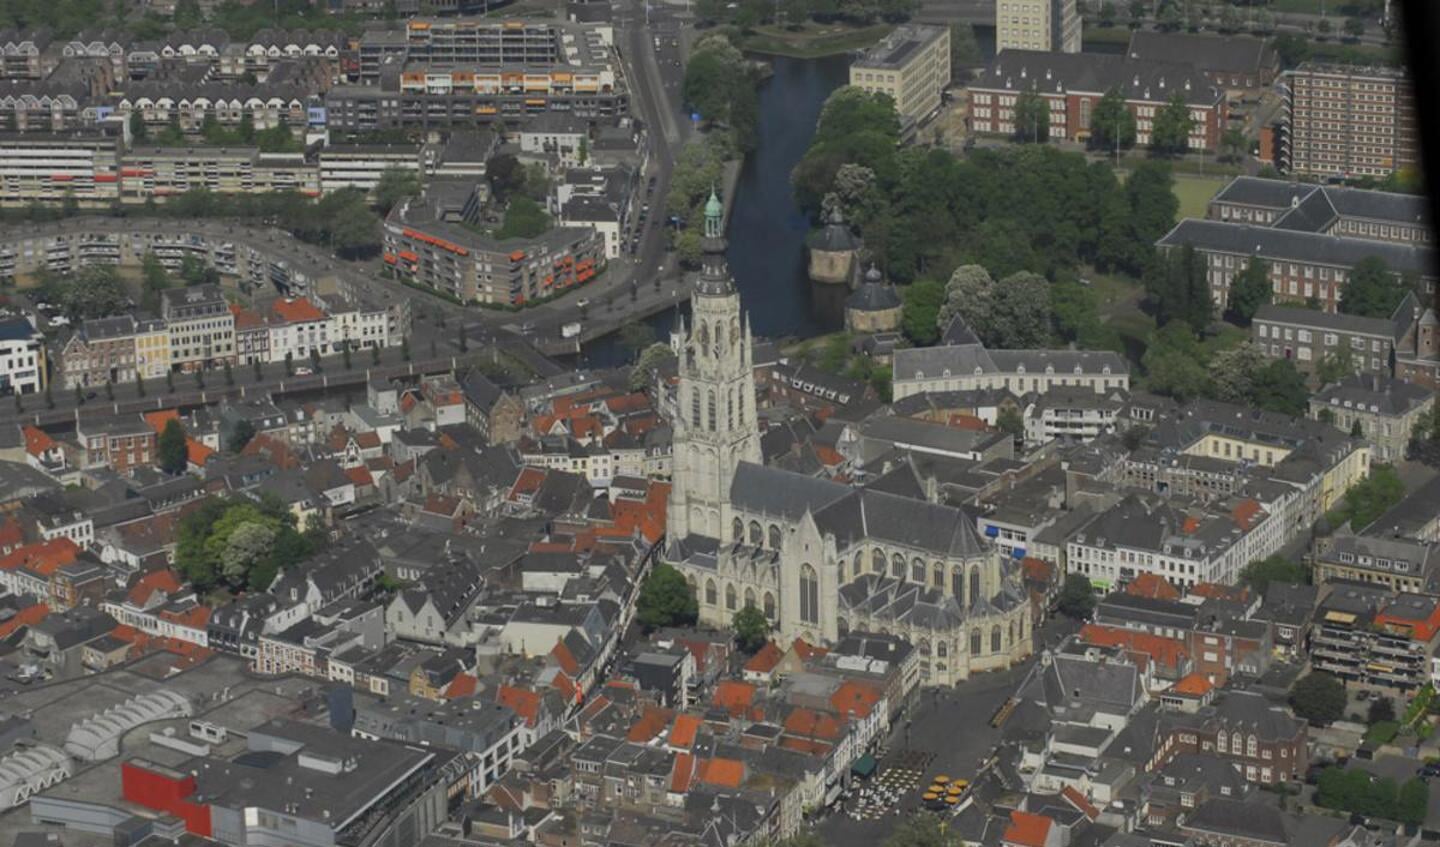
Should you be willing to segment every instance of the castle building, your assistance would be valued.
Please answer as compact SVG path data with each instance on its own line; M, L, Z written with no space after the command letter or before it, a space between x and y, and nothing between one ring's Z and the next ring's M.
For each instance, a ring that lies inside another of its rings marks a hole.
M862 488L762 465L752 370L752 334L724 260L723 207L713 195L706 207L703 268L693 294L690 325L678 329L679 381L672 410L674 467L664 559L683 573L698 598L701 624L726 627L746 605L762 609L782 641L801 636L813 643L834 642L853 631L868 631L907 638L919 652L922 681L945 686L965 679L974 671L1007 668L1033 653L1032 611L1021 582L1017 560L1002 556L961 509L928 501L913 469L908 463Z

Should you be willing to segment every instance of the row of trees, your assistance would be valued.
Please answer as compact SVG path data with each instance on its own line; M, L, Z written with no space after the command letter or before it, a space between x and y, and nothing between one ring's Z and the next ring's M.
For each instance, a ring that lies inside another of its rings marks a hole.
M1145 373L1143 384L1148 390L1184 401L1208 397L1298 417L1305 412L1309 395L1303 377L1289 360L1265 358L1249 341L1220 350L1203 342L1184 320L1173 320L1151 333L1140 362Z
M690 268L698 267L702 251L701 244L703 232L704 205L711 191L717 188L723 180L725 162L734 155L734 148L725 134L710 133L700 139L691 141L679 152L673 169L665 206L667 215L681 220L681 227L672 234L679 262Z
M1425 821L1428 805L1429 787L1423 779L1414 777L1399 785L1391 778L1374 776L1362 768L1331 766L1321 772L1314 803L1323 807L1401 822L1408 825L1417 826Z
M791 176L798 203L817 220L823 210L838 208L863 235L868 248L896 282L943 278L960 264L979 264L999 278L1025 269L1052 278L1084 261L1100 269L1140 273L1153 252L1153 243L1173 227L1178 207L1169 166L1162 162L1144 162L1123 185L1107 163L1089 163L1083 155L1041 146L975 150L963 160L946 150L898 146L899 128L891 98L847 86L833 93L822 110L813 142Z
M790 28L798 28L809 21L828 23L844 22L854 25L869 25L879 21L898 22L906 19L919 8L919 0L739 0L733 3L726 0L696 0L693 6L696 15L702 25L729 24L744 30L767 24L782 24Z
M686 65L682 88L683 101L713 130L722 126L731 134L734 145L739 151L748 151L755 146L758 120L757 78L752 66L724 33L716 31L708 34L697 41Z

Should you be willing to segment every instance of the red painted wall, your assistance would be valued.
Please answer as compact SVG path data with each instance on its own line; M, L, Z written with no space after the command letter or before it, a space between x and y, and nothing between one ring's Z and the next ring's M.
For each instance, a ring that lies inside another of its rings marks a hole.
M193 803L188 799L195 791L195 778L188 774L178 780L164 774L153 771L135 762L124 762L122 766L122 796L128 801L153 810L169 813L184 821L188 832L207 837L212 835L209 805Z

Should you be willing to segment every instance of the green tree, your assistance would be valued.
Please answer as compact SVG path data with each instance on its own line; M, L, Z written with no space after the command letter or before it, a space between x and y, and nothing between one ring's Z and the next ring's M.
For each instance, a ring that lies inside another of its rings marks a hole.
M1134 145L1136 138L1136 123L1134 115L1127 107L1123 96L1117 88L1110 88L1096 104L1091 116L1091 146L1102 150L1114 150L1117 146L1127 148Z
M1098 18L1099 26L1108 29L1116 26L1118 15L1115 3L1111 0L1104 0L1100 4Z
M628 383L629 387L632 391L639 391L649 387L652 383L650 376L651 372L675 357L673 350L666 344L654 343L642 350L630 371Z
M318 348L312 346L309 351L309 358L311 365L312 372L319 374L322 370L322 366L321 357Z
M984 58L975 36L974 26L968 23L959 22L950 24L950 39L952 78L956 70L978 66L984 64Z
M961 843L959 838L940 817L929 812L914 812L900 822L883 843L883 847L958 847Z
M178 474L186 471L188 460L187 439L183 427L177 419L172 418L166 422L157 440L157 456L161 469L167 473Z
M1273 555L1261 560L1252 561L1241 570L1240 581L1251 588L1258 594L1263 595L1272 583L1299 585L1309 582L1309 573L1304 566L1278 555Z
M229 451L236 454L240 453L256 434L254 427L248 420L238 419L230 429L228 444Z
M497 200L503 202L519 191L524 187L526 174L524 167L513 154L501 153L491 156L486 165L486 177Z
M1328 515L1329 522L1336 527L1348 522L1353 530L1358 533L1373 523L1377 518L1404 498L1405 488L1393 466L1385 464L1372 464L1369 476L1364 480L1351 486L1346 492L1342 503Z
M392 166L383 171L374 189L376 206L382 216L388 214L393 207L403 200L420 193L420 181L417 171Z
M1390 318L1408 291L1397 274L1391 272L1382 258L1370 256L1363 259L1354 266L1341 293L1339 308L1342 313L1377 318Z
M1016 441L1024 440L1024 421L1020 411L1013 406L1007 406L998 413L997 418L996 428L1009 435Z
M1326 725L1343 718L1346 702L1346 694L1343 684L1335 677L1325 672L1313 671L1295 682L1290 691L1289 702L1296 715L1308 721L1313 725Z
M692 625L698 619L698 602L689 584L678 570L668 565L661 563L656 565L642 583L637 605L636 620L648 631L663 627Z
M747 605L735 614L732 620L732 628L735 632L737 644L743 652L752 654L759 650L767 642L770 630L770 623L762 611L753 605Z
M512 198L507 206L502 226L494 233L497 239L519 238L528 239L538 237L550 228L550 219L541 206L529 197L521 195Z
M1338 382L1356 371L1353 354L1349 345L1338 347L1324 356L1317 365L1316 374L1321 386Z
M621 345L629 354L634 355L649 348L656 343L656 333L648 324L640 323L628 323L621 329L620 336Z
M109 316L126 311L128 297L114 265L86 265L68 281L64 288L61 304L66 314L72 321Z
M1259 307L1271 301L1273 292L1267 263L1257 256L1252 256L1246 263L1245 267L1233 278L1229 292L1228 303L1230 312L1242 326L1248 326Z
M1096 604L1093 586L1088 578L1081 574L1071 573L1066 576L1057 600L1057 607L1062 614L1077 620L1088 619Z
M1233 162L1241 161L1249 143L1247 138L1242 129L1232 127L1223 132L1220 143L1222 148L1227 151L1227 157Z
M133 108L129 115L128 119L129 131L133 145L143 145L149 141L149 132L141 111L137 108Z
M1141 362L1145 374L1144 385L1148 390L1185 400L1205 395L1209 387L1209 378L1204 351L1188 325L1179 321L1173 321L1152 334Z
M1180 154L1189 149L1189 139L1195 125L1195 121L1182 95L1177 93L1159 110L1154 118L1151 137L1151 147L1157 152L1164 154Z
M945 301L945 288L940 282L932 280L921 280L910 284L902 290L902 328L906 336L913 342L920 345L931 344L940 337L937 323L939 312Z
M1308 407L1309 393L1303 376L1289 359L1272 359L1259 369L1255 374L1252 403L1262 409L1295 417L1303 416Z
M1333 32L1333 26L1328 18L1321 18L1316 27L1319 38L1319 40L1325 40Z
M1183 12L1174 2L1163 5L1160 9L1157 21L1158 28L1167 32L1177 31L1183 27L1185 22Z
M1022 92L1017 96L1013 109L1014 123L1016 136L1018 140L1039 143L1048 140L1050 113L1048 101L1033 88Z
M1393 817L1408 826L1417 827L1424 823L1428 815L1429 787L1425 780L1417 777L1408 780L1399 788Z

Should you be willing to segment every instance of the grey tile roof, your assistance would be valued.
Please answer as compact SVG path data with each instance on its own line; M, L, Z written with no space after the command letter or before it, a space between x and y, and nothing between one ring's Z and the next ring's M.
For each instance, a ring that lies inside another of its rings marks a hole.
M1209 107L1223 99L1223 92L1191 65L1092 53L1066 53L1012 49L1001 51L971 86L976 89L1022 91L1038 86L1040 94L1067 93L1091 93L1100 95L1117 88L1127 100L1165 101L1179 92L1189 105Z
M1242 36L1226 36L1180 33L1165 33L1141 29L1132 33L1127 53L1130 58L1159 62L1182 61L1204 71L1231 74L1257 74L1268 68L1277 67L1276 56L1268 40Z
M1352 374L1339 382L1327 385L1311 399L1313 403L1348 408L1356 408L1386 415L1403 415L1420 406L1433 396L1434 392L1422 386L1379 375L1366 375Z
M1156 244L1165 247L1179 247L1189 244L1201 250L1260 257L1268 261L1304 262L1349 268L1370 256L1381 258L1392 272L1435 276L1437 265L1435 248L1307 232L1294 231L1244 224L1191 218L1183 220Z

